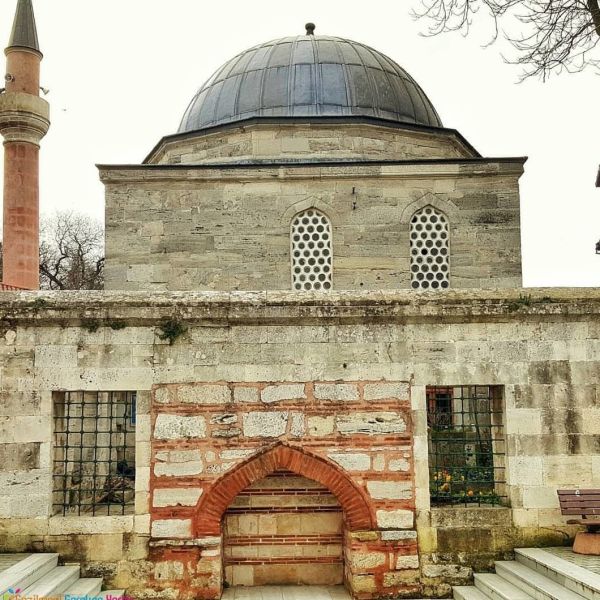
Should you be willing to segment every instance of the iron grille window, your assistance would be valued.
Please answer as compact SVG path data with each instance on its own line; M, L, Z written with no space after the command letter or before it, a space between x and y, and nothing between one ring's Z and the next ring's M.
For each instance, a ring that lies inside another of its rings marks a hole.
M453 386L449 387L428 387L426 391L427 403L430 485L431 504L497 505L506 504L505 443L503 432L503 413L501 388L490 386Z
M332 286L332 229L330 220L326 215L315 209L310 209L297 214L291 224L292 281L293 290L330 290Z
M445 215L431 206L427 206L414 214L411 220L410 227L411 273L411 288L418 290L445 289L449 288L449 222Z
M54 397L54 439L53 490L53 513L65 516L84 515L121 515L133 512L135 483L135 414L136 392L72 392L56 393Z

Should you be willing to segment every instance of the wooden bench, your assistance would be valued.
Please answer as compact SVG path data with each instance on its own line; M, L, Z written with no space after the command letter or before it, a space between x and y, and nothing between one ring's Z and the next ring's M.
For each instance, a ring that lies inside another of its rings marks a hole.
M569 519L566 524L582 525L587 528L587 533L577 533L572 551L580 554L593 555L600 555L600 489L577 489L573 490L558 490L558 495L562 515L578 515L582 518L576 519Z

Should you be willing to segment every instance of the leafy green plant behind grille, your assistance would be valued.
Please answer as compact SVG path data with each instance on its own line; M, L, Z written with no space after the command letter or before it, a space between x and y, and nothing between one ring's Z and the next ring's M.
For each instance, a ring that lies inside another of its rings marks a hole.
M505 487L505 442L503 437L501 396L498 388L487 386L455 386L451 387L427 387L427 407L429 438L430 495L432 504L497 505L507 503Z

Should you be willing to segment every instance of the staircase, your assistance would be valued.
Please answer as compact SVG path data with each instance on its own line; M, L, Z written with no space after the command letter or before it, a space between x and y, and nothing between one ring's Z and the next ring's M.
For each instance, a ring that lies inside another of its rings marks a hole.
M597 561L591 558L590 563L599 566L591 570L580 566L542 549L515 549L515 561L499 561L495 563L496 573L474 574L474 587L458 586L453 588L454 600L600 600L600 556Z
M124 590L101 591L102 587L102 578L80 578L80 566L58 566L59 554L51 553L40 554L0 554L0 595L5 593L11 595L16 594L29 597L34 596L44 597L53 596L84 596L97 597L106 600L108 596L124 596Z

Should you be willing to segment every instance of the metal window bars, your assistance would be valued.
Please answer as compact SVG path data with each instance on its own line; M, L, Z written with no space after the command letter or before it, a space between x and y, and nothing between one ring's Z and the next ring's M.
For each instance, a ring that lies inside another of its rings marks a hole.
M53 472L53 513L65 516L88 515L121 515L133 512L135 484L135 414L136 392L95 392L71 391L54 393L54 449Z
M506 449L503 428L503 413L501 388L493 386L444 386L426 388L428 429L430 496L432 505L507 505L505 462Z

